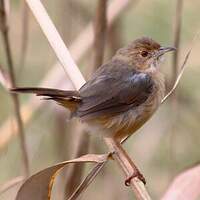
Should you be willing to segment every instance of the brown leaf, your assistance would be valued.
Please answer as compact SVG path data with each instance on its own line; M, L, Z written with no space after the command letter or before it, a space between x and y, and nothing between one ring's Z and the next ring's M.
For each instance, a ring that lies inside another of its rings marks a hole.
M35 174L28 179L26 181L21 187L17 194L16 200L46 200L51 198L51 192L54 181L55 178L58 172L68 164L73 163L83 163L87 162L94 163L102 163L108 160L108 154L103 154L99 155L93 154L88 154L75 159L66 161L47 168Z
M162 198L162 200L193 200L197 199L200 195L200 165L198 165L185 171L176 177L170 186L165 194Z

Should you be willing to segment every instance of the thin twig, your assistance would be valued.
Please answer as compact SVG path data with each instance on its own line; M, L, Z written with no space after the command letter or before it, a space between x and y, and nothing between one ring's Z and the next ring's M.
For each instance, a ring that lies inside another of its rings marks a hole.
M186 66L186 64L188 60L191 53L192 49L190 49L187 54L181 67L181 69L177 78L172 88L169 92L170 93L166 93L168 94L163 98L161 103L164 103L169 96L172 95L172 94L175 90L178 85L179 82L182 76Z
M121 49L122 45L121 30L122 26L121 28L121 22L119 18L118 20L117 20L109 27L108 32L108 36L107 41L110 49L110 53L112 57L120 47Z
M107 19L106 12L107 4L107 0L98 0L96 11L96 14L94 24L94 68L96 68L100 66L102 64L104 55L104 50L106 34Z
M178 75L179 60L180 52L180 44L181 32L181 28L182 22L181 24L182 18L183 4L183 0L177 0L176 3L176 11L175 18L174 35L174 46L176 49L176 50L173 55L173 76L172 80L173 79L172 83L174 84Z
M2 17L2 21L4 24L4 28L0 31L2 31L3 41L7 58L8 67L9 71L11 86L14 87L16 86L16 82L15 78L13 62L11 50L11 47L9 37L9 30L7 20L8 15L5 8L7 2L4 1L6 0L1 0L1 12L3 12L1 16ZM14 109L15 117L16 118L19 131L20 135L20 141L22 153L22 156L24 168L25 177L28 177L29 175L29 169L28 154L25 140L25 136L24 129L20 112L20 105L19 101L18 96L17 94L11 94L13 101L14 105Z
M106 163L107 162L105 162L101 163L96 164L96 166L90 171L86 177L79 186L74 192L68 200L74 200L78 198L87 188L92 182L99 173Z
M22 1L23 6L22 15L22 25L21 42L20 56L19 67L19 73L20 73L22 69L23 71L24 66L27 53L28 44L29 32L29 11L26 3L24 2L26 1Z
M190 55L192 51L193 45L194 47L195 42L199 36L200 32L200 30L199 30L194 37L192 43L191 47L186 55L182 65L180 69L180 71L176 80L172 88L166 95L162 100L161 103L164 103L173 93L177 87L182 76L184 71Z

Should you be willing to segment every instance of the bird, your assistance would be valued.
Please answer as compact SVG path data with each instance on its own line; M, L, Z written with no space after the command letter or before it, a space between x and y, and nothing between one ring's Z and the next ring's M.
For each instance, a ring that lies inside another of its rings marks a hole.
M175 47L165 47L160 45L159 43L148 37L140 37L124 47L118 50L114 56L108 61L97 69L91 77L78 91L74 90L64 90L48 88L22 87L11 88L11 92L20 93L33 93L39 96L43 96L45 100L52 100L56 102L60 105L68 109L72 118L77 118L86 125L89 130L95 134L98 133L104 137L110 137L119 142L135 133L145 122L149 120L161 104L161 102L165 94L165 82L164 75L160 68L164 54L168 52L175 51Z

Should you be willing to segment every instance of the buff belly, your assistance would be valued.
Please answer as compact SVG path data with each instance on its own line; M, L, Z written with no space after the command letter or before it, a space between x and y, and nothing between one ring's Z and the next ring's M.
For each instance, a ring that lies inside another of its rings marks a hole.
M102 117L94 120L90 120L85 123L87 123L90 130L88 131L93 132L100 132L105 137L113 137L117 139L118 140L120 140L132 134L142 126L152 115L156 110L158 107L158 101L154 100L154 101L151 100L135 108L133 108L128 111L118 115L110 117Z

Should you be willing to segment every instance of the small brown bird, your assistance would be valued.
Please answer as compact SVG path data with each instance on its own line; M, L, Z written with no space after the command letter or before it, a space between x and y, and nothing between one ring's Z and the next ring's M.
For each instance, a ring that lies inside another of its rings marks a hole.
M152 115L160 105L165 93L165 86L163 74L159 71L159 66L162 56L167 52L175 50L173 47L163 47L152 39L146 37L142 37L134 41L127 46L117 51L116 55L108 62L102 65L85 84L81 87L79 91L69 91L45 88L31 88L27 87L23 88L14 88L10 90L13 92L34 93L38 96L45 96L45 100L53 100L71 111L71 116L79 118L83 122L85 122L92 131L102 133L104 137L113 137L115 140L120 141L133 133L143 125Z
M102 133L106 137L113 137L119 141L135 132L138 129L149 119L159 106L165 93L165 86L163 74L159 71L159 66L162 56L167 52L175 50L173 47L163 47L152 39L146 37L142 37L132 42L126 47L119 49L114 57L108 62L100 67L93 75L90 80L81 87L79 91L69 91L45 88L34 88L30 87L14 88L10 90L13 92L34 93L38 96L45 96L44 100L53 100L71 111L71 116L79 118L81 121L86 123L93 131Z

